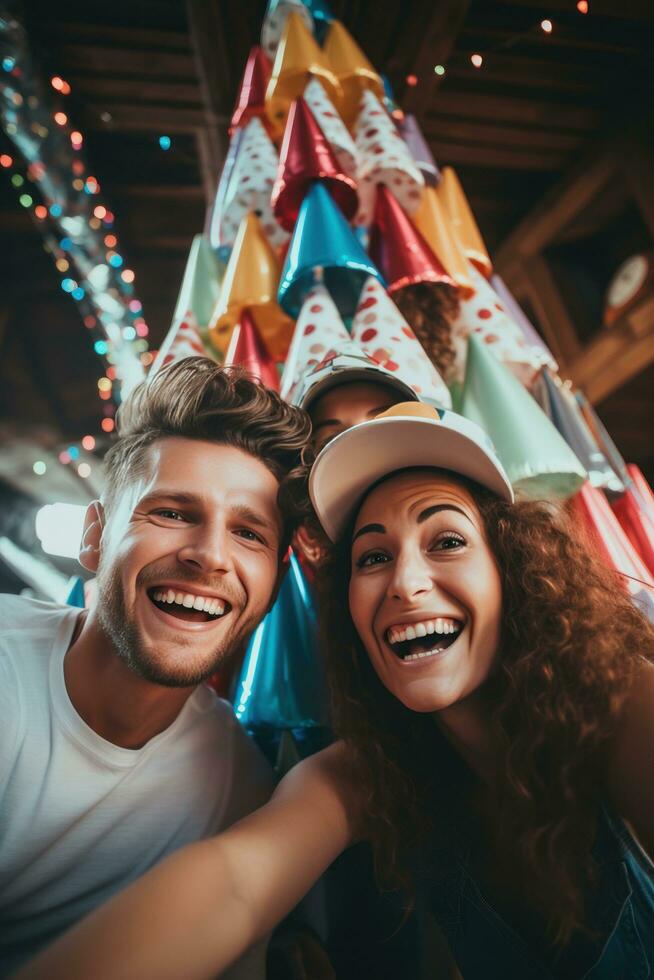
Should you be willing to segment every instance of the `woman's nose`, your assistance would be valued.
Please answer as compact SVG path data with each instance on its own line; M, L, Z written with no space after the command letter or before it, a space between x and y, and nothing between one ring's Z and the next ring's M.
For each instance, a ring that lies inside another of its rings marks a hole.
M391 598L403 600L410 600L431 590L432 584L431 576L427 564L422 556L412 550L398 556L395 562L392 576L389 584L388 593Z

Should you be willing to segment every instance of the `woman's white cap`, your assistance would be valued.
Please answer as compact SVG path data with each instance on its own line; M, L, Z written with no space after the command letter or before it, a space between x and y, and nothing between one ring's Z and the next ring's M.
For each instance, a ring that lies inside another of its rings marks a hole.
M437 467L471 479L511 503L514 499L512 487L488 436L479 425L453 412L414 402L396 404L370 421L363 422L338 435L321 451L312 467L309 482L309 493L318 517L328 537L334 542L338 539L368 489L384 476L403 469L419 467Z

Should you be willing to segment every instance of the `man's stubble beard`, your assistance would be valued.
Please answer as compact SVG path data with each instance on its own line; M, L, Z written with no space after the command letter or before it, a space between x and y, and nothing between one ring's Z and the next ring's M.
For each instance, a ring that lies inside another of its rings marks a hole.
M111 642L119 658L136 674L148 682L167 687L187 687L196 686L209 678L244 650L250 634L256 626L256 622L244 624L238 633L226 635L204 665L182 664L172 666L159 663L154 652L145 647L136 623L128 617L124 594L117 567L107 572L101 566L97 574L97 606L100 625ZM183 639L179 643L180 650L192 645L192 641Z

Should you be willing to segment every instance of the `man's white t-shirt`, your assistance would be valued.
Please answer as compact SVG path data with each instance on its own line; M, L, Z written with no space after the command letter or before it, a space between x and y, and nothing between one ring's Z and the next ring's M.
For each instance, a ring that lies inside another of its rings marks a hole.
M137 751L117 746L97 735L79 716L68 697L62 666L80 610L13 596L0 596L0 978L10 975L19 965L82 917L176 849L217 832L264 803L272 791L271 769L235 718L231 706L202 684L195 690L172 725ZM233 976L259 976L263 965L249 966Z

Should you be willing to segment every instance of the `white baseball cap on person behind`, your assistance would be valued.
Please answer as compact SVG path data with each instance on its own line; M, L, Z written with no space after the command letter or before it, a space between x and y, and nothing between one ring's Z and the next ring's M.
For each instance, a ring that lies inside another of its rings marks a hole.
M386 386L397 392L398 400L407 401L418 401L419 396L401 377L389 371L375 361L355 344L349 341L333 352L305 376L292 400L295 405L307 411L316 400L330 390L341 385L356 382L367 382Z
M446 470L473 480L501 498L513 503L514 495L510 482L485 431L477 424L449 410L439 409L415 401L396 404L373 419L355 426L335 437L318 455L310 473L309 493L313 506L327 536L334 542L338 540L369 488L385 476L400 470L419 467L432 467Z

